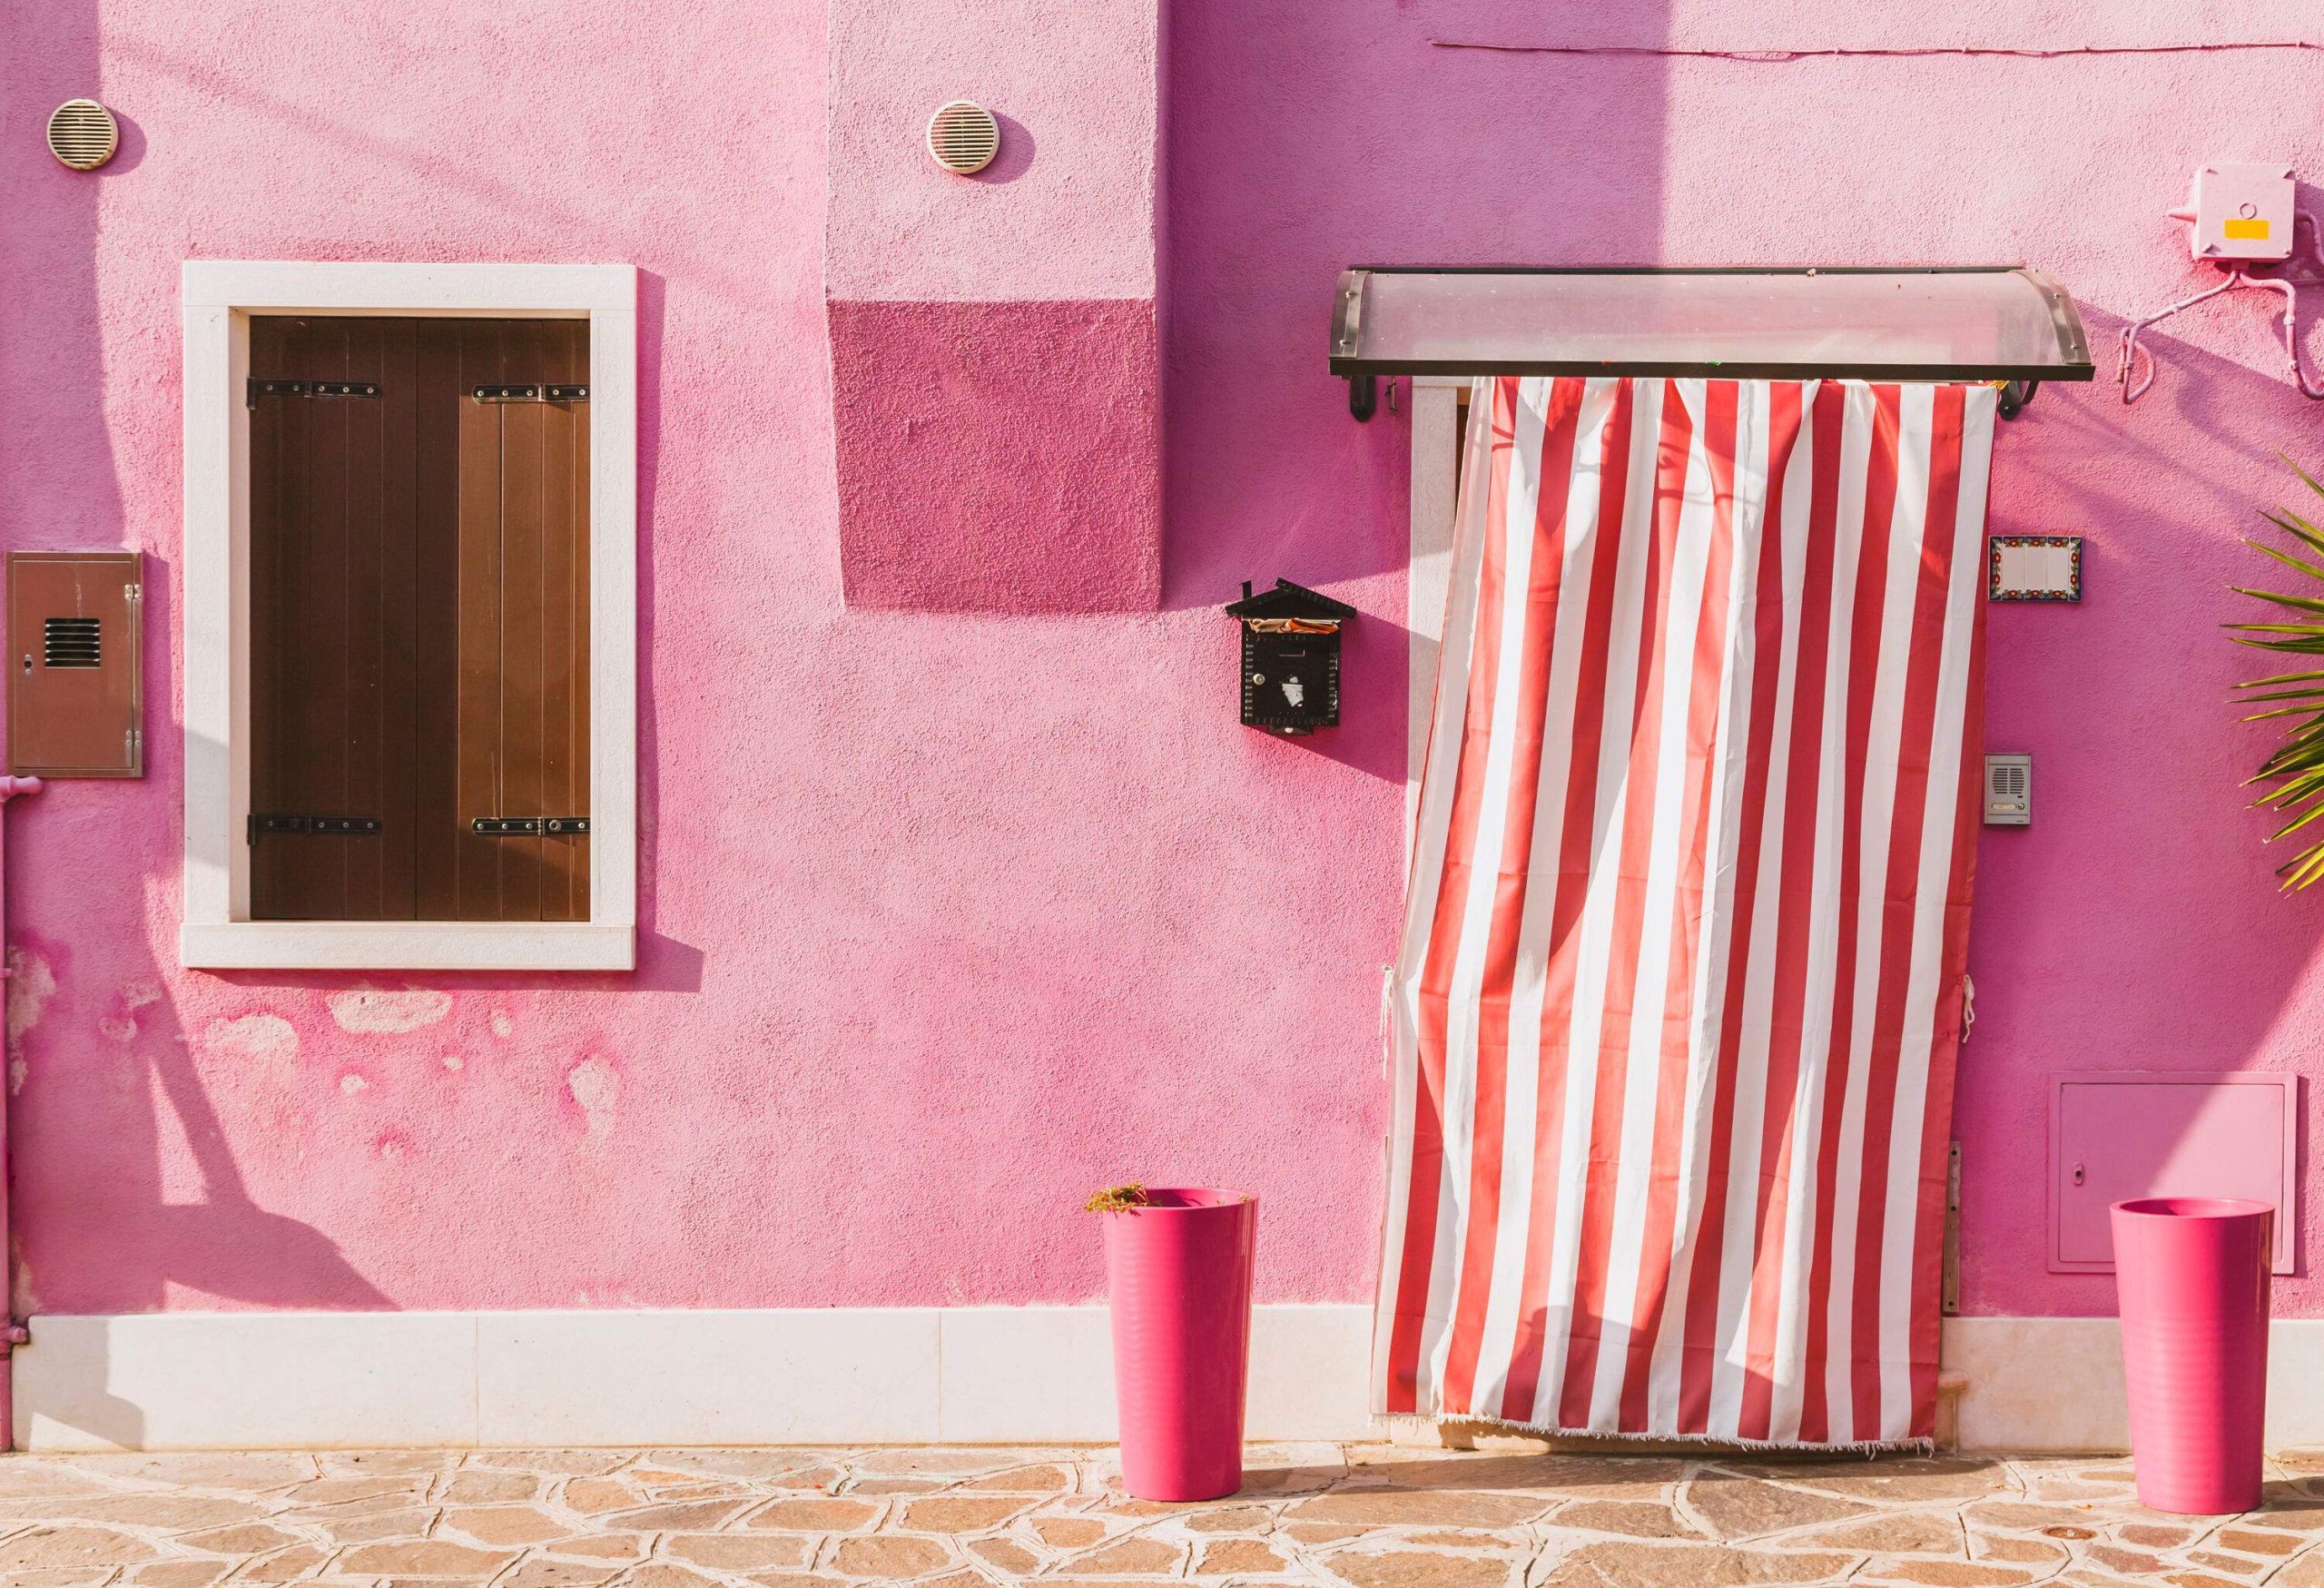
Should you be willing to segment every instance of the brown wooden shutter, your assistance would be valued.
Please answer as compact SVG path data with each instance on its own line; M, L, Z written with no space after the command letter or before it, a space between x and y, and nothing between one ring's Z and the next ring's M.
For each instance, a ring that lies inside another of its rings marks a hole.
M377 397L257 392L251 399L252 915L261 919L580 920L587 918L587 838L478 836L476 818L587 816L586 407L577 402L478 402L477 386L586 382L586 322L258 317L253 320L251 373L260 380L379 384ZM377 831L319 832L296 825L308 817L377 822Z

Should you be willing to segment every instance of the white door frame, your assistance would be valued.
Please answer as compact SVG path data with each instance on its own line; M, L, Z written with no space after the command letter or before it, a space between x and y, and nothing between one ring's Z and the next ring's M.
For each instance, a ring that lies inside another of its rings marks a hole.
M1471 382L1462 377L1413 377L1411 381L1411 436L1410 535L1406 626L1411 637L1408 651L1408 725L1405 848L1409 856L1431 727L1439 652L1450 577L1457 498L1462 413Z

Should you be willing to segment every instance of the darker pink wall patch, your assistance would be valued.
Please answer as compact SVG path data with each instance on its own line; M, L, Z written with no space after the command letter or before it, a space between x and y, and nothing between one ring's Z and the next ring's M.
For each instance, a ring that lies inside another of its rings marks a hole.
M1154 302L1139 300L916 302L829 301L842 566L847 603L853 607L937 611L1074 612L1153 610L1159 603L1161 526L1157 340Z

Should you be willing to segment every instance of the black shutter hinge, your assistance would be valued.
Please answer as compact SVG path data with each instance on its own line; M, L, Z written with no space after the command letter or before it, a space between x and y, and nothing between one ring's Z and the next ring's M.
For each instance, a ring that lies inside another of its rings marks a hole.
M246 842L252 843L262 834L274 833L318 835L366 835L380 833L383 825L378 818L352 816L323 816L261 814L252 813L247 817Z
M377 398L383 394L383 387L378 381L342 381L298 379L252 378L246 381L246 406L255 408L261 397L276 396L316 399Z
M526 383L522 384L481 385L472 388L473 399L483 403L536 402L562 403L587 402L590 390L584 384Z
M586 835L589 831L589 816L567 816L544 817L478 817L473 819L470 829L474 834L483 836L564 836Z

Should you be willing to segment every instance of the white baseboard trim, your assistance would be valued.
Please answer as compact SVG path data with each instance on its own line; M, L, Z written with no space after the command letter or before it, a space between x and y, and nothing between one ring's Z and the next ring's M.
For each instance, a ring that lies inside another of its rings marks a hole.
M20 1447L49 1450L329 1447L1109 1442L1116 1433L1107 1311L1090 1307L348 1313L266 1312L36 1317L15 1360L15 1436ZM1970 1450L2112 1451L2128 1447L2117 1324L2112 1318L1970 1317L1945 1320L1945 1366L1965 1375L1960 1443ZM1362 1304L1262 1306L1256 1314L1247 1428L1254 1440L1363 1439L1381 1435L1365 1410L1371 1313ZM2324 1319L2277 1320L2271 1333L2268 1437L2272 1447L2324 1445Z
M1110 1336L1103 1307L952 1308L350 1313L257 1312L36 1317L15 1359L15 1437L20 1448L48 1450L332 1447L1109 1442L1115 1435ZM1371 1316L1365 1305L1275 1305L1256 1309L1247 1428L1254 1440L1362 1439L1374 1432L1364 1407Z
M1943 1323L1943 1365L1967 1378L1960 1411L1960 1446L1965 1450L2056 1451L2123 1451L2130 1446L2118 1321L2112 1318L2033 1317L1950 1317ZM2324 1445L2324 1318L2278 1319L2270 1325L2266 1439L2270 1448Z

